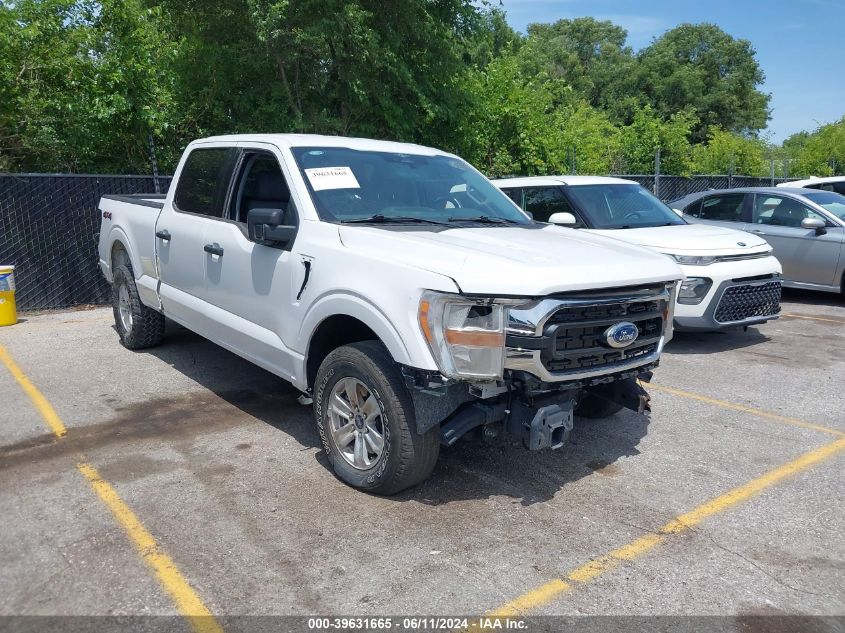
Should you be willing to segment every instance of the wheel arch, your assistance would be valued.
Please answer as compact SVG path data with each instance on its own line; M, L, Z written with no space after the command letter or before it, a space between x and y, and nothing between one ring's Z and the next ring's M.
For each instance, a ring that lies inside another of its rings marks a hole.
M109 236L108 247L109 282L113 278L113 274L115 266L125 262L129 264L134 277L137 279L141 267L134 254L127 235L118 227L114 227Z
M331 351L347 344L369 340L380 341L388 350L395 361L397 357L391 347L377 331L384 329L378 326L374 327L357 316L344 313L336 313L323 318L317 325L310 337L307 352L305 356L305 372L306 384L309 389L313 387L319 367Z

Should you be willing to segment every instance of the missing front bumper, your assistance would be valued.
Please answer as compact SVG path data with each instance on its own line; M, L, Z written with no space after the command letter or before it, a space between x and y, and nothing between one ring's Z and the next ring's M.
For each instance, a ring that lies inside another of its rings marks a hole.
M481 401L467 402L440 424L441 445L452 446L462 437L479 428L490 429L490 435L497 435L500 428L523 444L528 450L559 449L568 441L572 428L578 400L589 394L615 403L641 414L650 411L648 394L635 377L587 388L563 391L530 400L504 395L493 401ZM651 377L650 372L643 372L637 377L647 383Z

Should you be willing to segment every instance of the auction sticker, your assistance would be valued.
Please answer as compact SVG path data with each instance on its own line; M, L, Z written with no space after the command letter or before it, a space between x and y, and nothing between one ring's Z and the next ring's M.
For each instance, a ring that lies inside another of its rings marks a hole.
M350 167L346 166L310 168L304 170L309 179L312 188L316 191L331 189L357 189L361 187Z

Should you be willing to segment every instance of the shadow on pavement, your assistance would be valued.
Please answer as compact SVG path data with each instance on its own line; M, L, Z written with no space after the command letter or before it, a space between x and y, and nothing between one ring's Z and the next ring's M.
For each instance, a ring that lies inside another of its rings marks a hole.
M807 305L815 305L840 308L845 308L845 295L827 292L788 288L783 288L782 295L782 302L793 303ZM787 312L790 310L783 310Z
M443 449L437 467L428 482L386 500L400 502L413 500L429 505L500 496L512 497L525 505L551 500L565 484L595 473L608 477L618 477L622 468L616 463L621 457L638 455L637 446L648 430L649 418L624 410L610 418L602 420L576 419L569 443L560 450L531 452L514 443L506 436L487 443L471 438L449 449ZM189 331L175 325L169 325L166 339L162 345L147 351L241 411L289 435L305 448L316 448L320 445L310 408L297 403L299 392L283 380ZM329 472L328 463L321 450L316 450L315 459Z
M666 346L664 354L710 354L739 349L765 343L772 339L757 327L765 330L766 324L760 326L752 326L746 330L739 328L714 332L675 332L673 340Z

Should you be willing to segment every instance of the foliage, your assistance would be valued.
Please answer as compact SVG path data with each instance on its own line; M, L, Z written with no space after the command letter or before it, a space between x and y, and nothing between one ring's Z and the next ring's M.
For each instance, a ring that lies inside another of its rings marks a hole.
M762 140L753 138L746 138L726 131L715 126L710 131L708 139L706 143L698 145L693 148L693 160L695 173L704 174L722 174L731 173L754 176L764 176L769 175L769 166L766 160L767 146Z
M481 0L169 0L5 0L0 7L0 170L149 172L149 137L153 139L162 171L172 170L184 145L192 138L238 132L308 132L365 136L418 142L457 151L490 175L513 174L651 172L659 148L663 173L685 174L704 171L766 172L763 156L791 155L791 174L842 172L845 161L845 120L789 139L783 148L768 148L755 137L767 122L769 96L758 91L763 78L751 44L708 24L678 26L635 54L627 44L627 31L612 22L581 18L531 25L524 36L511 29L501 8Z
M498 176L516 174L537 174L554 168L555 162L552 155L553 136L549 131L552 109L552 95L541 82L526 81L520 74L517 59L510 55L491 61L483 70L471 71L464 80L469 106L465 111L467 116L458 124L457 135L461 142L457 151L487 174Z
M720 126L732 132L743 134L755 133L764 128L769 117L768 104L770 96L756 89L764 81L764 75L755 58L755 51L748 40L734 38L714 24L683 24L668 31L639 53L636 72L638 89L663 118L691 107L699 121L693 132L692 141L699 142L705 140L711 127Z
M13 4L0 4L0 135L3 139L1 166L25 170L59 171L143 169L148 164L147 133L160 131L165 124L160 115L169 100L169 81L165 73L159 72L161 43L152 22L155 11L141 7L135 0L110 0L99 4L69 0L24 0Z
M631 124L623 128L621 132L622 152L625 163L625 170L629 173L653 173L656 150L661 149L661 172L688 176L691 166L691 150L688 138L693 127L697 122L696 116L689 110L672 114L666 122L660 118L649 105L637 110Z
M607 21L599 21L588 17L560 20L551 24L531 24L520 57L523 74L530 76L546 76L569 88L566 94L576 100L582 100L594 107L613 113L618 112L621 103L626 102L627 80L633 70L634 60L632 49L625 45L627 34L624 29Z
M821 126L812 132L802 132L792 136L784 142L784 154L794 159L789 166L789 175L797 177L840 175L845 174L845 115L839 121Z

